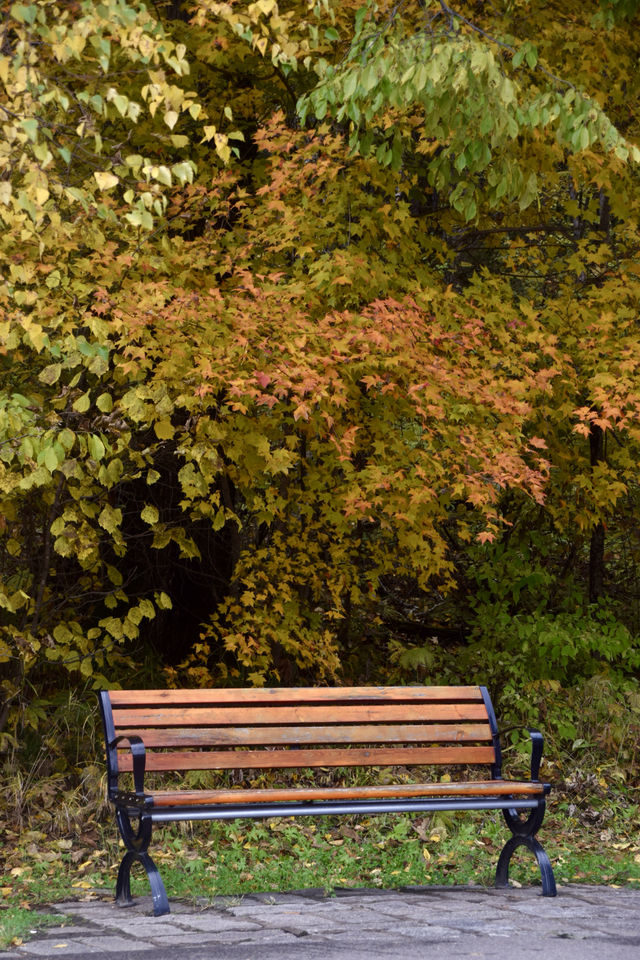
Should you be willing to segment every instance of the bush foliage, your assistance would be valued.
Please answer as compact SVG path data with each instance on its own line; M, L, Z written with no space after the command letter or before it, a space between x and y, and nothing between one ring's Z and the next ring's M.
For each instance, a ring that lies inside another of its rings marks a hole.
M33 758L55 704L70 694L124 681L201 684L488 680L516 715L527 701L575 703L573 719L552 721L564 743L576 741L581 707L576 684L635 710L639 631L640 289L636 2L470 4L258 0L254 3L35 0L31 4L3 3L3 44L0 56L0 250L6 279L0 294L0 746ZM626 733L602 746L619 755Z

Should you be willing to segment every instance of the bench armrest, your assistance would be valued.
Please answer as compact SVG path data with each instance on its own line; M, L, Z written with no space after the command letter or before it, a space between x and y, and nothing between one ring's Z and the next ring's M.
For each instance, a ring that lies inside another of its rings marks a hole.
M539 782L539 773L543 750L544 740L542 733L538 730L533 728L525 728L529 734L531 742L531 768L530 779L535 782ZM501 740L506 734L516 730L522 730L522 726L516 725L503 729L500 733Z
M144 784L144 778L146 762L146 751L141 737L134 735L129 736L125 735L121 735L110 742L109 747L114 749L121 741L126 741L129 743L131 752L133 759L133 770L134 788L136 796L141 797L145 797Z
M539 772L543 749L544 740L541 732L536 729L528 729L531 740L531 781L539 781Z

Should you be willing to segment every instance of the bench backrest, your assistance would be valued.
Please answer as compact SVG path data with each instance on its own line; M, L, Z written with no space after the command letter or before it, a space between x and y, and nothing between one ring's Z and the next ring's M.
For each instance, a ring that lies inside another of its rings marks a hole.
M435 686L214 689L103 691L100 697L106 739L110 786L114 787L119 773L132 770L132 759L126 742L118 749L110 745L118 736L135 734L142 738L147 752L146 768L151 771L174 771L252 768L491 764L493 776L500 776L500 753L495 716L487 690L479 686Z

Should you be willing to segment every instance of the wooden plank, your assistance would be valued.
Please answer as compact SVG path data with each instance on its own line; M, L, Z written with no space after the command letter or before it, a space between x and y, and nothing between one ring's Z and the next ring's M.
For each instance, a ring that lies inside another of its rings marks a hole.
M293 744L372 744L376 743L491 742L492 737L489 725L480 723L454 723L450 724L396 724L386 725L366 724L358 725L225 727L117 729L121 735L135 734L142 737L146 748L280 745Z
M271 769L275 768L340 767L439 764L453 765L464 764L489 764L495 762L494 748L485 746L450 746L446 747L369 748L335 749L269 750L151 753L146 756L146 769L150 771L176 771L248 768ZM119 757L118 763L120 771L130 771L132 767L132 755L128 753Z
M539 796L544 794L544 785L536 782L513 782L493 780L461 783L396 784L368 787L268 789L231 789L192 791L160 791L151 793L154 807L203 806L218 804L251 804L304 801L339 800L404 799L412 797L436 798L441 797L468 797Z
M468 701L483 702L479 686L368 686L362 687L262 688L239 688L163 690L116 690L108 692L113 707L137 705L183 705L248 704L266 703L285 704L373 701Z
M487 715L484 703L365 704L289 706L271 706L188 708L122 708L113 714L116 731L125 728L157 727L250 726L265 724L281 725L294 724L355 723L413 721L433 722L487 720Z

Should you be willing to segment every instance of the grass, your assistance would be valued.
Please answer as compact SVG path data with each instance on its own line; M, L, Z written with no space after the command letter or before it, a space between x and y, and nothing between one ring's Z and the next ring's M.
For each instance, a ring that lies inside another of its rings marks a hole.
M22 906L7 907L0 915L0 949L21 945L40 930L47 926L56 925L61 925L68 922L66 918L59 915L42 912L35 913Z
M387 815L367 818L282 819L172 825L156 830L152 851L170 898L181 898L201 905L216 896L239 896L258 891L281 891L313 887L327 890L375 886L390 889L409 885L472 884L491 886L497 856L509 834L498 813L474 814L445 813L434 816ZM28 937L30 932L54 920L38 911L55 901L112 897L121 849L116 839L115 824L95 825L81 837L51 840L38 831L26 831L18 840L14 865L0 880L3 907L0 911L0 948ZM543 826L540 837L551 859L559 883L592 883L640 885L640 852L635 809L617 812L614 829L606 810L598 821L588 824L568 812L556 809ZM514 857L510 879L522 885L539 885L538 869L532 856L522 849ZM134 896L149 894L148 884L143 869L134 866L131 888Z

